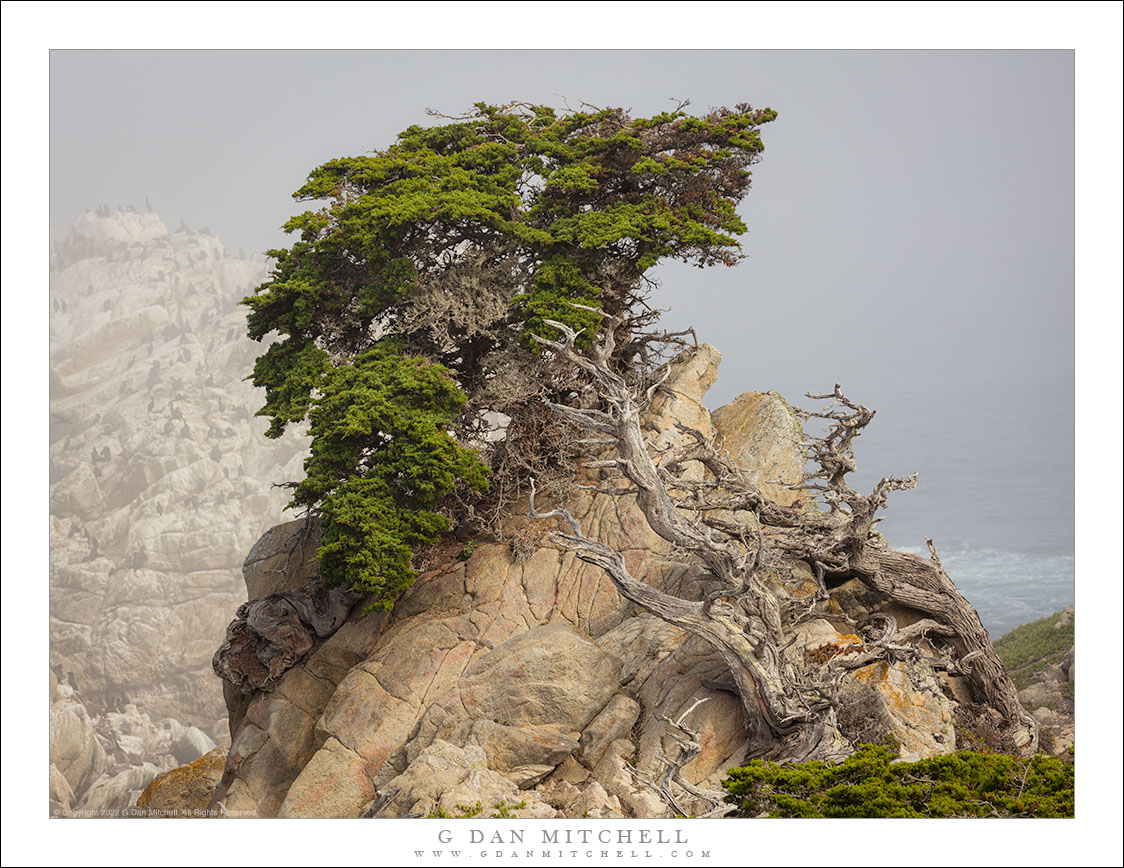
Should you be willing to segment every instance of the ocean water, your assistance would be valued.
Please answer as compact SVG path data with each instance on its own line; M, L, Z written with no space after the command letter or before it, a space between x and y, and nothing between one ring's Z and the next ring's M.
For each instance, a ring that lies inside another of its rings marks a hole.
M1017 625L1049 615L1075 602L1075 535L1073 378L1070 372L1058 371L1035 378L999 377L977 379L974 389L937 379L920 395L894 385L884 389L877 418L855 448L865 489L884 473L902 474L919 471L918 489L891 494L880 529L894 546L927 554L923 537L931 537L952 580L978 611L993 640Z
M939 551L943 566L959 590L975 608L993 641L1013 628L1065 608L1074 602L1074 579L1075 557L1067 554L1048 555L983 548L955 547ZM901 546L902 550L928 557L928 548Z

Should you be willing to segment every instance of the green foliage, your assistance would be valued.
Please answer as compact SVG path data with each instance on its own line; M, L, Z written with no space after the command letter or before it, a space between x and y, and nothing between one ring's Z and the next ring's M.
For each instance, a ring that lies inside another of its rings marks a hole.
M565 323L590 341L601 316L580 306L630 315L643 296L645 272L666 256L702 266L740 259L738 236L746 230L735 209L751 183L749 168L764 151L757 127L774 119L775 112L741 105L695 118L680 110L635 120L619 108L560 114L548 106L477 104L473 113L433 127L412 126L384 151L332 160L313 170L294 197L318 205L293 217L283 228L297 238L289 248L273 251L272 277L247 299L249 335L257 340L277 336L255 364L252 381L265 389L269 437L279 437L289 425L309 420L314 444L292 504L319 510L325 533L319 564L325 581L372 593L383 606L412 581L411 548L434 540L450 524L437 503L449 493L485 489L485 465L456 441L483 409L514 415L532 412L527 394L564 400L570 387L514 389L495 384L499 371L528 370L539 348L531 335L558 336L547 320ZM441 303L433 293L463 293ZM652 315L640 313L627 328Z
M580 265L565 256L554 256L543 262L535 273L530 292L515 301L522 314L524 341L534 350L539 349L531 334L550 338L556 338L560 335L556 327L545 324L549 320L566 323L580 335L578 345L583 348L590 346L602 318L596 313L573 305L577 304L595 308L600 304L600 291L587 280Z
M432 542L450 526L447 518L428 509L460 483L479 490L485 487L487 470L474 453L459 446L446 429L466 400L446 369L417 357L402 356L392 342L382 342L323 375L320 396L313 401L309 414L313 444L305 463L306 477L296 488L292 505L322 506L323 543L320 553L321 572L327 584L339 584L374 595L374 606L387 608L415 577L410 565L412 546Z
M468 819L482 816L484 809L482 804L479 800L472 805L457 803L456 808L458 813L452 816L438 805L427 814L427 818L458 819ZM489 818L515 818L516 816L513 812L526 807L526 799L509 805L505 800L493 804Z
M1072 817L1074 813L1074 769L1072 760L1038 755L1026 761L1011 755L962 752L907 763L897 761L897 751L885 745L864 745L838 765L816 762L785 766L759 761L731 770L723 785L729 792L727 798L744 816L877 818L976 817Z
M266 388L266 403L257 414L271 417L266 436L276 438L282 435L288 422L301 422L306 416L313 396L320 388L322 378L329 368L326 353L312 342L291 339L271 345L255 362L253 377L255 385Z
M702 265L737 262L744 225L734 209L749 187L749 168L764 149L757 127L776 118L776 112L742 105L696 118L679 111L634 120L618 108L560 115L547 106L494 107L479 102L475 112L456 122L431 128L409 127L392 147L369 155L331 160L314 170L294 198L325 201L324 206L295 216L284 227L301 238L290 249L270 251L275 260L272 278L248 299L250 336L259 339L273 330L300 344L315 341L352 353L361 347L373 324L423 283L449 266L466 244L494 252L515 249L526 273L514 290L512 319L527 331L544 330L543 319L563 321L580 331L597 322L588 312L574 310L565 300L622 311L642 273L666 256ZM284 426L296 413L276 414L268 404L264 412Z
M1018 627L1009 632L993 644L1000 659L1011 674L1016 687L1021 690L1031 683L1035 674L1050 665L1058 663L1073 649L1075 639L1074 618L1060 611L1052 615Z
M493 810L489 818L512 818L516 816L513 812L522 809L526 807L526 799L519 802L509 805L504 801L492 804Z

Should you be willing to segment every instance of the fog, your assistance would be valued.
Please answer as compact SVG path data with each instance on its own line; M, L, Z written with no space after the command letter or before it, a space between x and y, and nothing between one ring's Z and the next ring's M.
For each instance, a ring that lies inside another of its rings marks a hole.
M289 198L310 170L327 159L387 146L409 124L432 122L427 107L454 115L479 100L618 105L644 116L689 97L695 110L745 101L778 109L779 119L763 128L766 151L744 205L746 260L735 269L699 270L671 263L656 270L663 287L653 297L671 327L690 325L725 354L722 372L709 398L714 407L744 390L776 390L798 404L806 391L829 391L835 382L880 413L858 452L863 479L919 471L922 488L895 498L883 528L894 541L916 545L924 533L953 544L1072 552L1074 353L1074 54L1061 51L542 51L178 51L54 51L51 56L51 223L57 230L98 204L155 208L170 226L208 227L230 251L256 257L287 241L279 226L300 207Z

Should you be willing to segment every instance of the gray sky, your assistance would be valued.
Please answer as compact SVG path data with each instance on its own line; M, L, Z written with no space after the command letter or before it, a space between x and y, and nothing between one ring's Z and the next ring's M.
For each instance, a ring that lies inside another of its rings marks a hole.
M1074 54L1069 51L258 51L53 51L51 55L51 223L57 229L98 204L143 206L146 196L169 225L208 226L232 252L259 253L286 242L279 225L299 209L290 197L312 168L331 158L387 146L406 125L428 122L426 107L457 114L478 100L621 105L642 116L669 108L671 98L691 98L694 110L743 101L778 109L779 119L763 128L766 151L742 210L750 229L743 242L748 259L734 270L661 266L656 300L670 326L692 325L726 357L710 404L715 407L747 389L775 389L796 402L806 390L828 391L838 379L852 397L880 410L858 456L865 477L921 471L923 488L897 498L884 529L910 544L923 532L974 545L1018 546L1025 537L1049 551L1071 550L1073 497ZM957 507L964 483L975 479L990 523ZM1038 481L1019 494L1002 490L1033 465Z

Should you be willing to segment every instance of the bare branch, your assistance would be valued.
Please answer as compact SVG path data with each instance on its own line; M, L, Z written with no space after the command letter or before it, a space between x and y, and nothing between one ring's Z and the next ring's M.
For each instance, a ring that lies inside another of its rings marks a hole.
M874 411L847 398L838 383L830 394L810 397L831 402L824 410L799 412L804 419L825 419L827 432L807 440L809 458L819 469L791 488L814 488L828 508L826 513L781 506L768 498L697 429L677 424L687 441L655 450L642 434L640 414L668 373L638 392L609 366L617 319L608 317L588 354L576 350L577 332L560 322L548 323L562 334L561 340L541 340L542 345L589 375L597 387L604 410L552 409L614 441L616 457L592 459L586 467L619 469L629 487L591 486L589 490L632 493L654 533L705 567L709 585L697 603L669 595L631 577L619 552L586 537L565 509L535 515L563 517L573 532L550 534L553 541L605 570L620 593L632 602L702 638L718 650L729 667L733 686L747 712L754 753L780 760L841 757L848 749L837 728L835 707L840 679L849 671L877 660L916 660L922 654L917 644L937 635L952 644L952 655L936 661L944 670L966 673L979 700L998 711L1021 751L1033 750L1037 727L1018 703L1017 695L973 609L955 589L930 541L930 561L889 549L873 529L888 492L916 487L916 476L881 478L868 496L857 493L846 480L855 467L852 444L874 417ZM892 601L928 616L902 630L886 615L858 653L839 656L826 668L793 666L783 652L795 640L794 625L815 616L828 596L826 581L829 576L856 577ZM774 592L757 578L769 549L775 557L804 561L812 567L817 589L807 604L781 606ZM661 782L651 782L671 806L680 811L671 783L702 799L678 780L680 753ZM702 464L708 475L702 480L683 475L688 463Z

